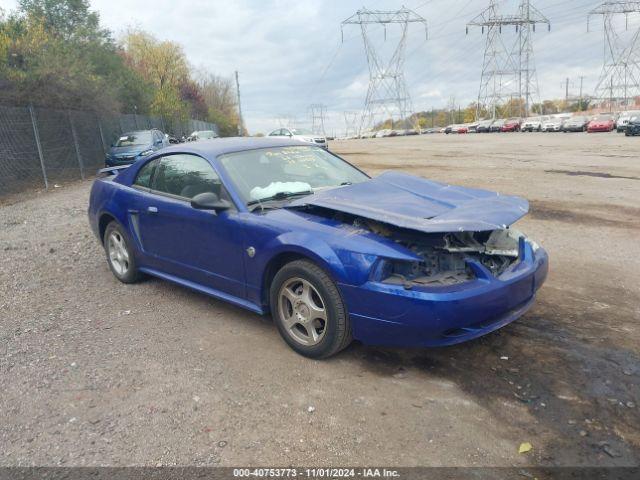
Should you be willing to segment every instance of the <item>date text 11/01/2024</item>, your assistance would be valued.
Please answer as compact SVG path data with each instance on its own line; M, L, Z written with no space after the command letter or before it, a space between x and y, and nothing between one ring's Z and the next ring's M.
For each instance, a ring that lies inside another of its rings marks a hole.
M265 478L282 477L297 478L295 477L314 478L397 478L401 476L397 470L382 468L305 468L301 469L295 468L255 468L251 469L233 469L233 476L237 478L248 477L260 477Z

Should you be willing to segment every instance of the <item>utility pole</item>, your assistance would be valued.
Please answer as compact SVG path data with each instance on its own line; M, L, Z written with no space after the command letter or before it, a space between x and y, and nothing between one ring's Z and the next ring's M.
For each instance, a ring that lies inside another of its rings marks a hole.
M569 78L566 78L565 83L565 105L568 105L569 99Z
M243 121L241 105L241 99L239 81L239 75L237 69L235 72L235 78L237 91L238 113L239 118L238 129L238 136L243 136Z
M311 129L314 135L326 136L324 122L326 111L326 106L322 104L313 104L309 106L310 114L311 112L312 123L312 127Z
M604 40L604 58L602 71L595 90L594 96L602 105L608 99L611 111L619 107L628 107L630 99L640 95L640 26L623 40L620 23L614 20L624 14L625 20L625 30L628 30L628 20L630 15L636 15L640 13L640 0L631 0L629 1L606 1L589 12L587 20L587 30L589 30L589 22L592 16L601 15L603 20Z
M580 76L580 85L579 102L579 107L580 111L583 111L583 84L584 76Z
M425 27L425 37L427 33L426 20L412 10L403 7L398 10L391 11L371 10L363 8L341 23L341 32L347 25L358 25L361 31L369 70L369 85L359 129L359 135L365 129L369 129L381 122L391 120L392 126L394 121L406 121L412 113L411 101L404 77L404 61L409 24L416 23ZM387 28L397 24L400 28L400 37L391 56L383 60L380 52L376 50L368 28L382 26L384 30L384 38L387 39Z
M497 8L498 0L490 0L488 7L467 24L467 34L470 27L480 27L484 35L486 29L486 36L484 55L476 114L478 120L482 110L487 110L495 119L497 107L516 94L520 100L519 116L529 116L529 111L533 96L539 97L533 54L533 40L532 36L537 24L546 24L550 31L550 21L527 0L521 0L517 15L500 15ZM514 47L509 48L502 34L503 27L514 26L517 34L517 41Z

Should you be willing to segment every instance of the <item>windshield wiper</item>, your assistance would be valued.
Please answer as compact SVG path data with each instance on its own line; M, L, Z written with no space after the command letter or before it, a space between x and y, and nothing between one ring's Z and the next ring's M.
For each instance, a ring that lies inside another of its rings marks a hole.
M248 201L247 206L261 205L264 202L283 200L297 196L302 196L309 195L315 193L312 191L301 191L297 192L279 192L272 196L254 200Z

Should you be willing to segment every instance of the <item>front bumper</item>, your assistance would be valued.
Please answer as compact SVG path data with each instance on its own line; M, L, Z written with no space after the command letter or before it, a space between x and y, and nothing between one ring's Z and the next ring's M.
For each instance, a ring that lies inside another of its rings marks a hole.
M401 286L372 282L368 282L361 286L340 285L350 316L354 338L371 345L430 347L451 345L476 338L498 329L521 317L533 304L536 292L546 279L548 268L548 256L542 247L534 253L530 244L526 241L520 260L497 278L479 264L474 266L478 278L472 281L453 286L427 290L417 289L406 290Z

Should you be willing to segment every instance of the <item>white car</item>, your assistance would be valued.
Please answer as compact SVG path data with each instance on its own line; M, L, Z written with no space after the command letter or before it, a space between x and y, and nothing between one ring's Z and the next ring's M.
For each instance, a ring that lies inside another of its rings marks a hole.
M328 144L326 139L324 136L314 135L311 130L300 128L281 128L270 132L268 136L281 137L287 137L316 145L328 150Z
M549 117L543 117L540 116L536 117L530 117L526 119L523 123L521 127L521 131L525 132L542 131L544 127L549 121Z
M543 125L542 131L549 132L558 132L562 131L564 122L572 117L569 115L563 115L561 116L557 116L549 118Z
M194 131L187 139L187 141L192 141L205 140L217 138L219 137L217 133L214 131L210 130L206 130L204 131Z

